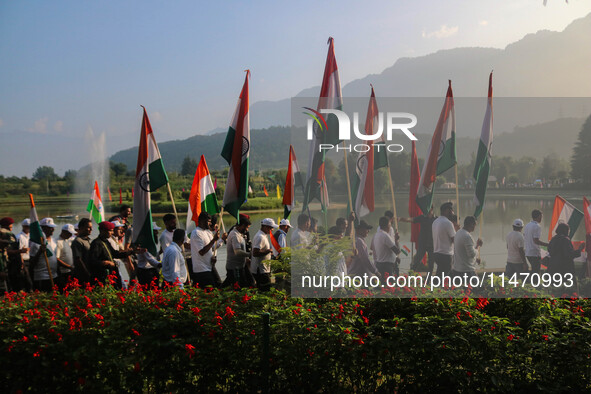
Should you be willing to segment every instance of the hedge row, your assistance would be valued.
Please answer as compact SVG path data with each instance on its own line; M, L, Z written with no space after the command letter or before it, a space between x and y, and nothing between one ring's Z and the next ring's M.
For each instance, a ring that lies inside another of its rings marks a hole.
M591 389L591 325L584 312L591 305L588 300L534 299L346 299L302 300L275 290L263 295L252 289L211 291L196 290L116 290L108 286L94 289L72 289L64 294L9 294L0 301L0 386L7 392L83 391L88 392L136 392L221 391L244 392L276 391L305 392L397 391L402 392L497 391L585 391ZM270 313L269 336L265 338L262 314ZM266 339L269 347L265 354Z

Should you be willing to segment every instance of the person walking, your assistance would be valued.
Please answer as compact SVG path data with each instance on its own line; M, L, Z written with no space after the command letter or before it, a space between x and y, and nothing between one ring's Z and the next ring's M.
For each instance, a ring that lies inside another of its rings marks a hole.
M523 221L520 219L515 219L512 226L513 230L507 235L506 240L508 253L505 274L509 279L515 274L519 274L523 272L527 272L528 270L524 248L525 242L522 232L524 225Z
M452 258L454 250L453 247L454 237L456 232L453 223L451 220L454 214L452 202L447 202L441 205L440 210L441 215L433 221L432 228L434 255L434 261L437 266L436 275L440 275L451 271Z
M475 230L477 222L475 216L467 216L464 220L463 228L459 229L454 238L454 256L451 274L453 276L464 276L465 273L469 276L476 276L476 265L480 263L480 259L476 258L479 248L483 245L483 241L479 238L475 243L470 233L471 233Z
M539 274L541 269L541 246L548 247L548 243L541 241L541 231L542 229L540 224L542 220L542 211L535 209L531 212L532 220L525 227L523 231L525 246L525 254L527 260L531 266L531 272Z

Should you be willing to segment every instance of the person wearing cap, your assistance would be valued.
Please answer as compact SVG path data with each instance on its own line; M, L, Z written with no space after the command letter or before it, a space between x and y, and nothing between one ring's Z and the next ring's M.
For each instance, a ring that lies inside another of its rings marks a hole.
M513 230L507 235L506 240L508 253L505 274L509 279L513 274L517 273L517 274L528 271L528 267L526 261L525 251L524 249L525 241L522 232L524 225L523 221L520 219L515 219L512 226Z
M63 226L57 241L56 254L58 261L58 285L62 290L69 281L74 269L73 255L71 247L71 239L75 232L74 226L71 224L67 224Z
M210 229L211 223L211 216L205 212L201 212L198 217L198 224L191 234L190 239L193 274L192 281L197 287L204 288L209 286L216 287L217 283L212 270L216 260L213 259L213 249L221 246L226 236L224 233L220 239L219 231L212 232Z
M434 256L434 261L437 266L436 275L440 275L446 273L450 273L451 269L453 253L454 252L453 245L455 234L456 233L452 219L454 214L452 202L447 202L441 205L440 210L441 215L434 220L432 225L432 229Z
M122 287L127 288L130 282L132 275L135 271L129 255L124 258L116 258L113 260L117 266L117 270L121 278ZM113 234L108 240L115 251L122 252L126 250L124 241L125 235L125 225L118 220L115 220L110 222L114 225Z
M573 276L573 281L576 280L574 260L575 258L580 257L582 250L586 247L583 242L579 247L579 249L575 250L569 237L570 228L568 224L564 223L561 223L557 225L555 232L557 234L549 241L548 251L550 255L550 261L548 267L548 272L552 274L557 273L565 274L570 272Z
M432 273L434 265L432 225L436 218L434 216L432 207L426 214L410 218L399 218L399 221L417 224L417 222L420 226L416 247L417 251L411 264L411 269L417 271L421 265L421 262L426 252L428 260L427 265L427 272Z
M35 290L50 292L53 290L51 284L51 278L55 281L58 275L58 263L56 255L57 244L52 236L56 227L51 217L41 219L39 223L43 232L45 244L41 245L30 240L30 263L33 268L33 286ZM51 276L48 271L47 265L49 265Z
M480 263L480 259L476 258L479 249L483 243L479 237L476 242L476 246L470 233L473 232L476 227L477 222L475 216L467 216L464 220L464 225L462 229L458 230L454 238L454 257L451 275L454 276L464 276L465 273L469 276L476 276L476 265Z
M124 225L123 231L125 235L125 245L124 245L126 249L130 247L132 236L132 224L130 218L132 214L132 210L130 206L125 204L122 204L119 209L119 214L108 219L109 223L116 220L120 222Z
M226 277L222 285L222 287L232 286L236 283L243 288L252 285L245 274L247 270L247 264L250 264L250 252L247 251L247 247L245 234L247 234L251 223L249 219L241 216L239 223L232 227L228 235L227 244Z
M291 239L291 248L301 248L306 247L310 244L311 240L310 228L311 220L310 216L302 212L298 217L297 222L297 228L292 232Z
M356 238L355 243L355 249L356 253L353 258L349 267L347 267L347 271L350 276L358 276L362 277L366 275L370 276L379 275L379 272L375 265L370 258L368 248L366 244L365 239L372 228L365 220L361 220L355 229L355 234Z
M540 225L543 216L541 210L535 209L531 212L532 219L524 228L523 233L525 241L525 250L526 258L531 266L531 272L539 274L541 267L541 246L548 247L548 243L541 241L541 233L542 229Z
M270 261L272 256L272 252L269 235L272 230L278 228L273 219L269 218L266 218L261 221L261 228L255 235L253 239L253 257L249 268L257 283L257 286L260 291L266 291L270 290L271 284L271 276Z
M165 282L172 286L177 286L182 289L188 277L185 260L182 248L186 238L185 230L181 229L175 229L173 233L173 241L165 251L162 257L162 274Z
M24 289L22 290L28 291L32 290L32 280L29 269L30 267L29 243L30 235L30 218L25 218L21 223L21 232L16 236L18 243L18 247L21 252L21 257L24 267Z
M87 218L82 218L79 222L77 236L71 244L74 266L73 274L75 278L77 278L80 284L89 283L91 276L89 268L89 252L91 244L90 235L92 232L92 222Z
M375 265L381 277L396 275L399 275L399 266L400 260L397 256L400 252L399 242L398 244L399 236L396 231L393 239L391 236L391 221L389 217L384 216L379 219L379 228L373 238L371 244Z
M278 243L281 248L283 248L287 247L287 234L292 227L289 220L287 219L282 219L279 224L279 227L277 231L273 234Z
M89 262L88 266L92 279L98 282L105 283L109 273L115 276L115 285L117 289L122 287L120 276L114 259L119 258L124 258L130 254L127 250L122 252L114 250L108 239L112 237L115 226L110 222L104 221L99 224L99 236L91 242L89 253Z
M136 271L138 282L144 286L153 284L157 286L158 284L158 277L159 270L162 266L161 262L147 250L142 248L137 254L137 267ZM158 232L161 228L153 221L153 231L154 239L158 241Z

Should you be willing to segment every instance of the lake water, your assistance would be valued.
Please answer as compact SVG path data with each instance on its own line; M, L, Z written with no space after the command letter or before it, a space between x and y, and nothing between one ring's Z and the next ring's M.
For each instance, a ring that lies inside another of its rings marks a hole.
M531 210L540 209L544 215L542 223L542 239L547 240L555 192L533 190L529 192L517 192L489 193L483 214L482 237L484 244L481 250L482 267L488 270L502 269L505 265L507 256L505 238L512 229L513 219L520 218L527 224L531 219ZM84 210L85 206L73 207L60 205L37 203L38 218L51 216L59 226L68 223L74 224L77 220L58 219L57 216L68 214L78 214L80 218L88 215ZM365 241L369 246L379 219L386 210L392 210L392 205L385 202L389 198L377 196L376 210L363 218L374 227ZM18 234L21 230L19 222L30 214L28 205L11 206L1 205L0 210L0 217L9 216L15 218L14 233ZM260 220L269 216L277 222L284 212L258 212L250 214L253 224L250 231L252 237L260 227ZM327 214L328 226L333 226L337 218L346 216L346 204L333 203ZM461 218L474 213L474 206L471 194L466 192L460 199L459 214ZM408 217L408 194L400 193L396 195L398 216ZM410 223L399 223L400 243L411 249L410 236ZM582 211L582 196L591 194L578 192L567 193L558 191ZM435 194L434 201L435 213L444 201L455 201L455 193ZM223 280L225 276L226 248L222 247L218 252L218 261L217 268ZM319 204L311 204L311 215L319 220L319 226L324 226L324 221ZM410 256L401 255L401 272L407 272L410 266ZM582 222L573 238L576 241L584 241L584 223ZM226 214L223 219L227 230L235 223L235 219ZM160 227L164 227L161 215L155 215L154 219ZM298 218L295 211L291 218L294 225ZM479 225L473 234L475 240L479 235ZM95 225L92 239L98 235L98 230ZM180 213L182 223L186 218L186 213ZM58 236L59 228L53 235Z

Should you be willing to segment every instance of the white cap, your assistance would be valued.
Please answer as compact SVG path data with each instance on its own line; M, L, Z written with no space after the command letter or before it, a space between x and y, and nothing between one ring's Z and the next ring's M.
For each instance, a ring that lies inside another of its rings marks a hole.
M124 227L124 225L118 220L113 220L115 221L110 222L115 225L116 229L118 227Z
M285 225L289 227L289 228L293 228L292 227L289 220L287 219L282 219L279 224L279 226L281 226Z
M66 231L70 233L71 235L75 235L76 233L76 231L73 225L71 224L66 224L62 227L62 231Z
M157 222L153 222L153 230L161 230L161 226L160 228L156 223Z
M269 226L270 227L274 228L278 228L278 226L274 221L272 218L266 218L262 220L261 221L261 225Z
M54 222L53 218L49 217L41 219L40 224L40 226L44 226L48 227L55 228L57 227Z
M513 226L516 227L522 227L524 226L524 222L520 219L515 219L513 223Z
M31 219L27 218L25 219L21 222L21 226L30 226L30 220Z

